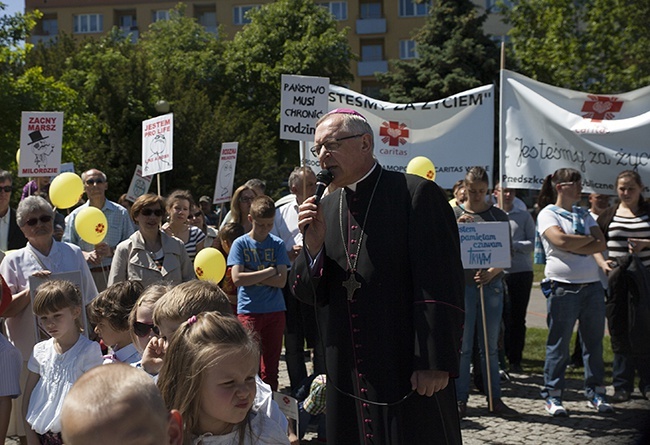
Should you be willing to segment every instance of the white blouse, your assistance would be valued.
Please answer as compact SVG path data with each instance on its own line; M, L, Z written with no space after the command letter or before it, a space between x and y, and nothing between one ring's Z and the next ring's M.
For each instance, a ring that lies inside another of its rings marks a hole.
M27 415L27 421L36 433L43 434L49 431L56 433L61 432L60 416L63 400L77 379L85 372L94 367L102 364L103 358L99 344L90 340L81 334L74 346L62 354L55 351L53 338L46 340L35 345L28 363L28 369L41 376L30 397Z
M264 414L251 411L246 421L250 421L246 428L244 445L287 445L290 443L286 432L281 429L279 425ZM236 425L235 428L231 433L223 435L212 435L209 433L193 438L192 445L237 445L240 443L239 438L239 429Z

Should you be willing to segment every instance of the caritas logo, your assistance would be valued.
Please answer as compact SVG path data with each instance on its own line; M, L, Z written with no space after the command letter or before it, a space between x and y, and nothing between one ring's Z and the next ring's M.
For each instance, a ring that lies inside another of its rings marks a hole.
M384 122L381 125L379 132L383 143L393 147L398 147L399 145L403 145L407 143L410 132L406 124L394 121Z
M586 119L591 119L592 122L600 122L603 120L610 120L615 118L615 113L620 112L624 102L619 100L617 97L597 96L589 95L589 100L585 101L581 111L586 113L582 117Z

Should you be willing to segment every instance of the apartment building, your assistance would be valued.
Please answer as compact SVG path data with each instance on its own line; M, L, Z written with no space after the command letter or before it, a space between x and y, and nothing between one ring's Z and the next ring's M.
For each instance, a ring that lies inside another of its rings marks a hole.
M348 39L353 52L359 55L360 60L352 62L351 70L356 79L347 86L370 96L375 96L380 86L373 75L377 72L387 72L389 60L415 58L417 54L411 33L424 24L432 0L423 0L418 3L412 0L357 0L325 1L315 0L317 4L329 10L338 22L339 28L349 27ZM137 40L140 33L145 31L152 22L169 19L169 10L175 7L178 1L142 0L25 0L25 10L38 9L44 14L33 33L32 42L45 41L52 38L60 31L80 37L103 35L115 26ZM245 12L270 0L184 0L187 15L193 17L210 32L216 32L219 25L229 39L247 23ZM495 36L504 35L507 29L496 9L496 0L473 0L480 8L491 12L485 26L486 32Z

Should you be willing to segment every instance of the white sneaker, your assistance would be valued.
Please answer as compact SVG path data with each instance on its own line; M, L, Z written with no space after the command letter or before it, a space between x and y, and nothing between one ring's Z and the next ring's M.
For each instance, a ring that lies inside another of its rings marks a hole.
M568 415L566 410L562 404L562 400L558 397L547 397L545 404L545 408L548 413L554 417L565 417Z
M606 401L605 396L599 394L595 394L593 398L587 401L588 406L594 409L600 413L613 413L614 411L613 407Z

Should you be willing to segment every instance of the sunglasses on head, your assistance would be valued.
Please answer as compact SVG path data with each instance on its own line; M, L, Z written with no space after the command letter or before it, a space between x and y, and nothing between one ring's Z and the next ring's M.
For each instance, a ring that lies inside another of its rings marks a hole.
M37 225L39 221L43 223L48 223L52 221L53 217L49 215L43 215L38 218L32 218L26 221L26 225L31 226L35 226Z
M0 191L2 191L8 193L9 193L13 191L13 186L2 186L1 188L0 186Z
M105 181L103 179L99 178L97 179L90 179L86 180L86 184L88 185L103 184Z
M145 208L140 211L140 214L144 216L151 216L152 214L158 217L159 217L163 216L164 212L162 209L155 209Z
M136 336L140 337L144 337L148 336L151 331L156 335L160 334L159 328L153 324L149 324L135 321L133 325L133 329Z

